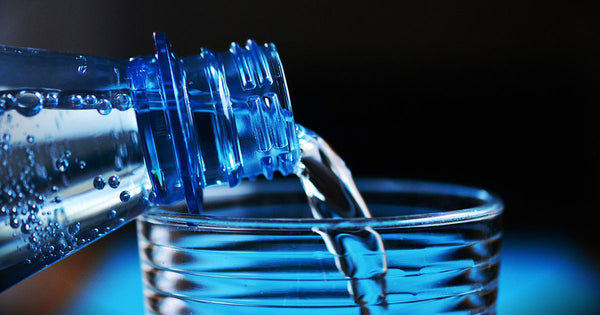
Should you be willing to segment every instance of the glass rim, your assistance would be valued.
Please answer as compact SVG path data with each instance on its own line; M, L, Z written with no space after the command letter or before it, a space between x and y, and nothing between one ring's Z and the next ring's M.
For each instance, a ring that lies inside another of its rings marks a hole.
M195 215L167 210L160 206L151 208L137 219L152 223L176 226L183 229L192 229L197 228L210 229L255 230L298 230L331 229L354 229L368 226L375 229L397 228L424 228L467 223L492 219L499 216L503 213L504 205L500 198L484 189L448 183L414 180L377 178L357 178L356 183L362 193L411 193L470 198L480 201L480 205L453 210L439 211L423 214L408 214L368 218L321 219L309 218L254 218L225 216ZM264 181L251 183L245 187L237 187L236 196L256 194L280 194L297 192L298 180L280 179L276 181ZM218 187L211 198L215 200L230 198L232 191L227 187Z

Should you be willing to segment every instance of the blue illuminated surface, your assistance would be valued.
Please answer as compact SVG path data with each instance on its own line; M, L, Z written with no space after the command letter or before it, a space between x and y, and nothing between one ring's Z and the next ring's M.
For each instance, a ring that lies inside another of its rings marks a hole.
M502 252L498 304L497 310L499 314L600 314L600 269L597 264L585 250L582 245L573 240L560 235L515 233L505 232Z
M505 235L502 251L502 256L499 293L497 310L499 314L600 314L600 268L585 251L584 247L573 240L560 235L515 233L508 231ZM136 240L132 238L126 238L112 244L104 258L79 295L73 298L72 303L66 307L63 314L143 314L143 300L140 269Z
M125 314L132 315L144 313L143 304L142 281L136 238L128 236L112 242L106 250L106 254L83 288L77 296L73 297L71 304L67 306L61 314L74 315L86 314L90 315L97 314Z

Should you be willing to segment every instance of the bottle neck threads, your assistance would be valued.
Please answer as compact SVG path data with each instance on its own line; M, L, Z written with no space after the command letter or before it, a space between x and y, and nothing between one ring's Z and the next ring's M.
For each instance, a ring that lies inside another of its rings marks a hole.
M156 33L155 38L157 55L132 58L128 64L128 74L132 80L132 86L141 137L146 146L146 162L155 191L158 203L169 203L186 198L191 212L200 212L203 187L227 183L230 187L239 184L242 178L255 178L261 174L270 180L276 170L285 175L295 172L299 159L299 149L294 120L284 74L276 47L272 44L259 45L250 39L243 48L234 42L227 52L214 52L209 49L202 49L200 54L180 59L175 56L164 34Z

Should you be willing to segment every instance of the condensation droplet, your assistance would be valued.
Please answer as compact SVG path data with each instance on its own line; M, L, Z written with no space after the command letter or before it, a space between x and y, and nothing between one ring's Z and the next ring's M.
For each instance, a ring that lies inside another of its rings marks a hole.
M23 90L18 94L16 99L17 103L17 111L25 116L34 116L42 110L44 100L44 96L40 93L36 91Z
M124 111L128 109L132 106L132 100L131 98L128 94L122 93L118 94L114 97L114 106L119 110Z
M105 99L101 99L96 108L97 108L97 111L102 115L107 115L111 112L112 108L112 106L109 100Z
M90 94L85 96L85 102L90 106L92 106L99 102L96 96L92 94Z
M120 178L118 176L114 175L109 177L108 182L109 186L113 188L117 188L120 184Z
M29 135L26 137L26 141L31 144L35 142L35 137L33 135Z
M114 219L116 216L117 215L117 211L113 209L111 210L107 213L107 218L110 220Z
M18 228L19 226L19 222L18 218L17 218L13 216L11 216L9 222L10 226L13 228Z
M21 232L25 234L29 234L31 232L32 228L30 224L28 223L23 222L23 224L21 226Z
M81 95L75 94L70 97L69 100L70 103L73 108L81 108L84 102L83 98Z
M12 109L15 105L16 101L14 96L12 94L6 93L8 94L3 94L0 98L0 114L2 114L7 110Z
M79 167L80 169L84 169L86 166L87 165L85 161L81 160L83 161L79 161Z
M130 200L130 196L131 197L129 192L127 191L122 191L120 195L120 199L122 202L126 202Z
M39 242L39 237L37 232L33 232L29 238L30 242L34 244L40 243Z
M45 97L44 106L47 108L54 108L58 106L59 101L59 97L57 92L49 92L51 93L47 93Z
M61 158L56 161L56 168L57 168L59 172L65 172L67 169L69 165L69 164L68 160L64 158Z
M93 181L93 185L96 189L101 190L105 187L106 183L106 181L103 176L99 175L100 176L96 176Z
M44 203L45 200L46 202L46 197L43 195L39 194L35 194L34 198L36 203L40 204Z
M76 57L75 61L76 65L76 69L78 73L82 75L86 72L88 67L87 64L87 58L81 55L77 57Z

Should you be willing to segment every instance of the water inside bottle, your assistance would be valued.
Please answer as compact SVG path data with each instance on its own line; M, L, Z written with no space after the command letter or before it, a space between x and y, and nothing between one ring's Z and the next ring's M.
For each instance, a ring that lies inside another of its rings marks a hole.
M134 112L128 91L67 91L23 89L0 91L0 215L0 289L4 289L33 273L120 226L144 210L151 195L151 186L147 175Z

